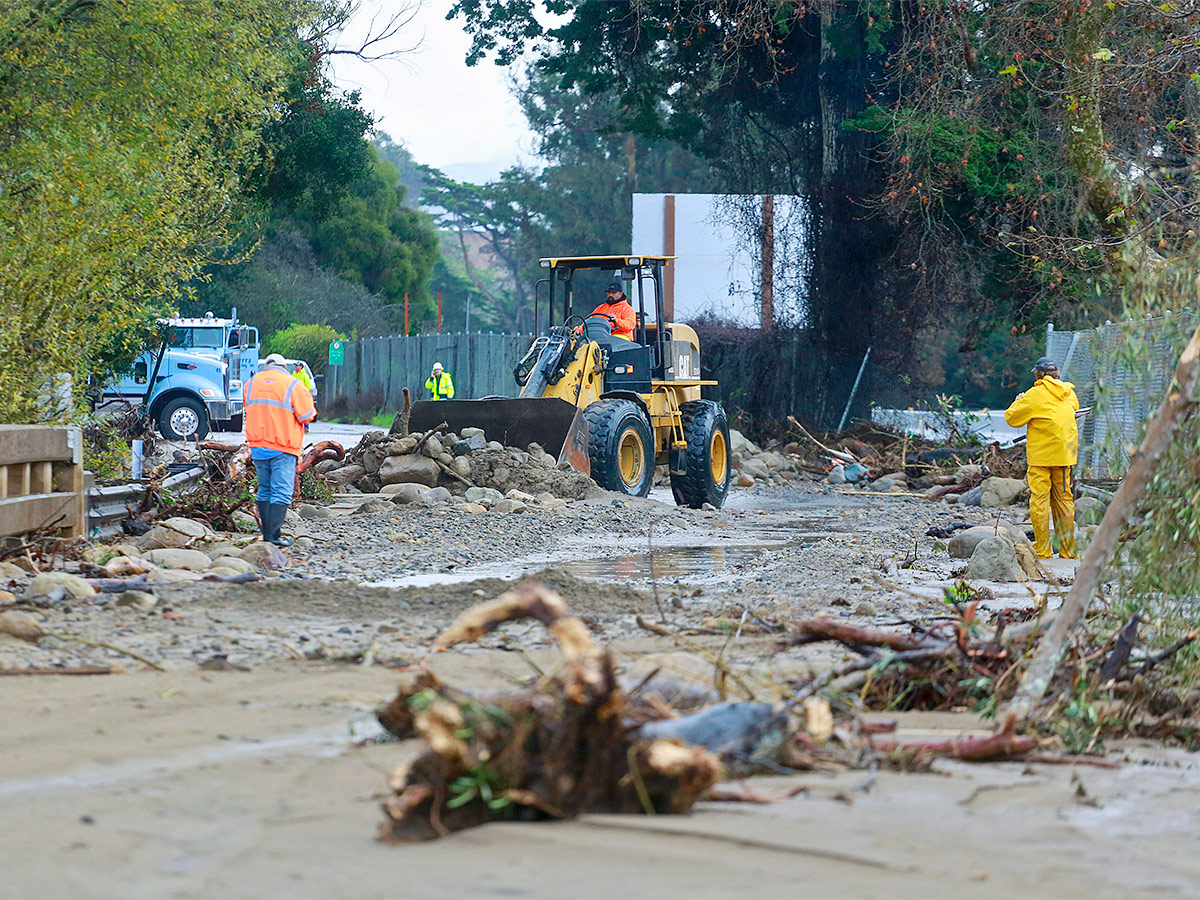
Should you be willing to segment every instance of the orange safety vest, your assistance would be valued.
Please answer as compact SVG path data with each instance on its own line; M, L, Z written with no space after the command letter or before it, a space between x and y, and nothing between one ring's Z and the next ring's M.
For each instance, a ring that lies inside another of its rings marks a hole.
M303 446L304 425L314 421L317 415L311 394L302 383L281 368L270 366L257 373L245 387L244 425L250 447L278 450L299 457Z
M633 340L637 322L635 311L625 298L612 303L606 302L598 305L591 315L596 316L611 316L616 320L612 328L612 335L629 340Z

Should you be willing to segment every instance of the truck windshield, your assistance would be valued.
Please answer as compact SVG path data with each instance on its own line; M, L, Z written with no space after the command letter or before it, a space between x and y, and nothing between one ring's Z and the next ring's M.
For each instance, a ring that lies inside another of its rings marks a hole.
M223 349L225 344L224 329L209 327L173 327L170 346L175 348L186 349Z

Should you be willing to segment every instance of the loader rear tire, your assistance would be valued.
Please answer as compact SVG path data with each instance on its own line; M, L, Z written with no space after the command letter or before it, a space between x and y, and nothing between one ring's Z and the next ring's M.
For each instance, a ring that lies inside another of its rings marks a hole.
M698 509L707 504L720 509L727 498L730 480L729 449L730 445L728 425L723 407L718 403L706 400L686 402L680 405L684 437L687 442L684 475L671 474L672 492L678 505Z
M655 466L655 449L652 429L642 409L630 400L608 399L596 402L586 408L583 415L588 425L588 447L592 478L603 488L633 496L646 497L651 489Z

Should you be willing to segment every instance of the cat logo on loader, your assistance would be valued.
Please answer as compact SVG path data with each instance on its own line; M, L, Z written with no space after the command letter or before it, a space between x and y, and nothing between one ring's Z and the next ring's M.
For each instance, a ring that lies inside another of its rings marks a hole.
M539 260L550 276L537 284L548 288L551 322L561 304L561 321L535 340L513 373L521 390L516 398L415 402L409 427L423 432L445 421L453 432L472 426L482 428L489 439L522 448L532 441L589 475L602 487L634 496L647 496L652 486L656 464L668 465L675 503L697 509L707 503L720 509L727 497L730 479L728 424L722 404L701 398L701 388L717 382L701 380L699 338L690 326L665 321L661 275L674 256L619 256L552 258ZM573 283L576 272L591 269L612 271L631 288L626 291L638 319L632 341L613 335L608 317L582 317L573 311Z

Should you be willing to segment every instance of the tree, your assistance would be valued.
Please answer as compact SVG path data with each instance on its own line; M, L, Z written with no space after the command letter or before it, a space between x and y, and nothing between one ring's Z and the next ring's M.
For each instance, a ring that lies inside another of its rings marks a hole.
M261 134L274 115L299 30L313 24L325 5L314 0L248 0L235 6L216 0L162 0L153 4L121 0L42 0L0 8L0 283L0 421L39 421L44 411L41 399L56 373L71 373L79 386L115 355L129 355L140 324L177 293L226 242L243 182L260 156Z

